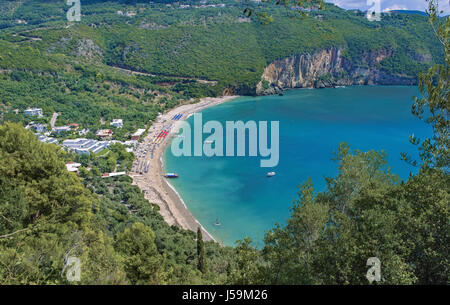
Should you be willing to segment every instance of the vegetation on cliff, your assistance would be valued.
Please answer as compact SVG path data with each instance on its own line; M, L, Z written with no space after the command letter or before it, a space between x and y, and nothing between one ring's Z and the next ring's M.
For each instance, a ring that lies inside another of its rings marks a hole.
M195 8L201 4L197 1L186 2L190 7L181 8L171 0L163 2L174 4L169 7L157 1L153 4L142 1L83 1L81 22L67 25L64 12L66 6L60 1L26 1L20 5L6 4L1 9L9 11L0 18L4 28L0 38L25 48L29 46L44 54L63 54L78 61L85 60L99 64L117 66L158 75L191 77L219 82L213 91L217 93L228 87L239 89L243 92L259 83L264 67L275 60L297 54L310 53L333 46L345 49L345 57L354 68L372 66L369 51L383 51L390 54L375 65L389 73L414 76L434 62L442 62L443 55L424 16L399 14L383 15L383 22L369 22L361 11L346 11L327 3L322 10L311 10L308 17L299 17L294 7L280 8L275 5L268 5L264 10L274 18L270 25L262 24L256 15L246 19L242 12L249 4L228 0L223 0L224 7ZM0 66L10 61L5 51ZM28 25L14 23L17 20L27 20Z
M43 107L46 112L60 111L62 122L80 121L87 126L100 126L99 117L109 120L117 115L126 116L134 125L127 130L143 125L160 111L175 105L182 99L220 91L223 86L252 86L258 81L262 70L268 62L291 54L326 47L336 43L347 47L347 55L352 64L364 66L365 50L380 48L392 49L393 55L379 64L393 73L414 73L430 64L426 59L430 57L439 64L420 77L423 98L416 100L414 113L432 124L435 136L420 143L421 157L415 164L421 167L418 174L403 182L388 169L384 153L353 151L343 143L336 152L338 175L327 179L327 191L316 193L311 183L300 186L298 197L292 208L292 215L285 226L278 225L266 235L263 249L254 249L249 239L239 240L235 248L221 246L212 242L201 242L201 235L169 226L158 213L158 207L148 202L129 177L101 179L98 168L107 169L117 165L129 167L129 157L120 146L113 147L110 160L98 160L94 156L81 160L80 178L66 170L65 163L76 158L54 145L41 143L18 123L4 122L0 127L0 284L68 284L62 273L68 256L73 255L81 259L82 284L366 284L367 257L377 256L382 262L382 284L448 284L450 271L450 203L448 164L448 110L449 20L436 30L443 45L435 44L423 16L391 15L384 26L366 22L359 12L345 12L329 5L321 17L290 22L274 7L274 16L279 16L271 27L265 28L258 23L240 19L241 7L237 6L218 11L214 9L179 11L147 6L140 2L86 1L82 24L64 28L60 1L9 1L1 4L0 76L2 120L19 122L27 119L13 113L13 109L31 106ZM107 65L118 65L160 75L127 75ZM139 12L134 18L118 15L117 10L134 10ZM205 78L219 83L205 83L188 77ZM27 19L28 25L17 23L15 19ZM359 28L365 35L352 34Z

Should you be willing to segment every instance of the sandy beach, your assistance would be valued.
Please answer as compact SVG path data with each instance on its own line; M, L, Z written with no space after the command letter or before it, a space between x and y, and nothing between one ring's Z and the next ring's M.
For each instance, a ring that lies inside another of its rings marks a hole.
M188 209L180 196L169 182L165 175L163 160L163 155L170 140L179 131L179 123L187 118L191 115L206 108L214 106L236 98L238 96L225 96L216 98L204 98L199 102L195 104L185 104L171 110L159 116L150 128L148 134L140 143L135 153L137 158L132 171L129 175L133 178L133 183L139 187L144 193L146 199L160 207L160 213L168 224L196 232L198 227L202 228L204 241L215 240L193 216ZM173 120L172 118L179 114L184 115L178 120ZM145 173L145 168L148 163L148 171Z

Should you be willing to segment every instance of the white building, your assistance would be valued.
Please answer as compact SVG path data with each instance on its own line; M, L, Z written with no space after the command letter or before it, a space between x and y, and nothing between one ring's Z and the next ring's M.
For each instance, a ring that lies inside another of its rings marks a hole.
M97 153L108 147L109 147L110 143L106 141L98 141L89 139L79 138L80 139L66 140L62 142L63 146L74 151L75 153L80 154L88 154L92 151L93 153Z
M54 127L52 131L56 133L57 134L62 134L60 133L71 131L71 130L70 126L62 126L58 127Z
M145 129L139 129L131 136L131 140L139 140L140 136L145 132Z
M97 131L96 135L97 137L106 138L111 138L113 134L113 131L109 129L101 129Z
M39 134L35 134L38 138L39 141L44 143L57 144L58 144L58 140L54 138L49 137Z
M123 120L121 119L113 119L113 120L110 124L110 125L115 127L118 128L122 128L123 126Z
M117 172L113 173L106 173L102 175L102 179L103 178L113 177L126 175L126 172Z
M69 172L78 172L78 168L82 165L79 163L70 162L66 164L66 167Z
M119 143L125 146L127 152L131 152L135 151L138 145L138 141L134 140L125 141L125 142L114 140L110 141L111 144Z
M38 123L37 124L31 123L25 128L29 129L30 128L34 130L39 133L42 133L47 130L47 129L46 125Z
M24 111L25 116L26 115L31 116L36 116L41 117L43 116L43 112L41 108L29 108Z

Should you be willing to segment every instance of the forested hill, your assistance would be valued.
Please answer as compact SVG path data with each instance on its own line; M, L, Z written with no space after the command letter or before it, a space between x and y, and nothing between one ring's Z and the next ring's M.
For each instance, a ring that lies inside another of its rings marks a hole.
M287 9L265 5L258 8L256 3L250 2L254 9L273 15L274 22L264 26L254 14L250 19L244 16L245 1L225 0L191 1L108 1L89 0L81 1L81 22L69 23L66 18L67 4L61 0L3 1L0 5L0 69L60 73L62 66L56 67L35 57L50 56L54 60L64 61L64 69L87 62L101 70L106 69L106 65L167 77L179 76L187 79L151 80L167 89L180 93L196 91L197 95L212 94L222 94L225 89L229 92L254 93L257 84L267 86L276 85L277 80L268 78L260 83L265 68L271 63L284 58L302 54L315 54L333 47L338 50L339 62L331 63L329 68L316 72L307 85L317 87L339 84L338 79L345 79L347 84L394 83L414 84L418 72L423 70L433 62L442 62L443 54L424 16L392 13L383 15L381 22L369 22L362 11L347 11L330 4L326 5L324 10L311 10L308 17L300 17L295 6ZM19 62L12 60L11 47L26 53ZM195 77L195 88L186 89L186 80ZM199 89L199 85L212 87L211 91Z
M186 1L104 1L82 0L82 21L73 23L66 21L66 0L1 0L0 5L0 284L70 284L64 275L70 255L79 258L82 267L81 284L289 284L367 284L367 258L376 255L382 262L382 284L449 284L450 181L448 173L448 53L446 63L422 79L427 90L421 90L423 98L415 100L413 112L431 125L435 133L431 139L410 138L419 147L421 170L403 182L391 171L384 153L359 151L341 143L335 154L337 175L326 179L328 189L318 193L310 182L300 186L288 222L265 233L263 250L255 249L249 239L238 241L234 248L203 241L200 229L197 234L168 225L159 213L158 206L148 202L139 188L126 176L103 178L102 173L131 168L134 156L118 143L110 146L107 152L80 156L55 145L41 143L31 131L24 128L31 121L49 126L57 113L56 126L74 123L92 131L85 136L93 139L98 128L114 128L114 139L123 140L138 128L149 126L158 113L184 102L195 102L197 98L228 93L271 93L288 85L317 87L358 83L414 83L417 73L433 63L442 61L444 49L449 50L448 42L441 48L424 16L403 14L383 15L382 23L369 22L360 11L345 11L328 4L323 11L310 11L308 17L300 18L295 10L270 7L265 12L274 16L273 24L263 25L256 17L244 18L244 3L228 0ZM43 116L25 116L23 110L29 107L42 107ZM79 176L66 170L67 163L80 162ZM113 118L123 118L123 128L110 127ZM77 136L73 133L58 135L59 140ZM295 69L296 63L306 63L308 67ZM254 9L264 12L266 8L252 4ZM442 30L441 37L450 32ZM417 163L403 155L408 162ZM432 117L421 117L428 112Z

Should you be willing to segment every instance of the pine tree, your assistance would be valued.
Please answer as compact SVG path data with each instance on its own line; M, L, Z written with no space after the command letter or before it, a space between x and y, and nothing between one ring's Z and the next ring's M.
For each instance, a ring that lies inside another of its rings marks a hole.
M206 266L205 255L204 244L200 227L198 227L197 234L197 249L198 261L197 266L198 270L202 272L202 273L206 273Z
M436 38L442 46L445 54L443 63L432 66L428 71L420 73L419 78L419 89L421 94L420 98L415 97L412 109L413 114L427 123L433 128L433 136L422 141L413 135L410 138L411 142L419 147L421 161L423 166L441 168L448 172L450 165L450 156L448 150L450 143L449 102L450 80L450 41L449 37L450 29L450 17L442 18L438 17L444 12L439 10L438 1L434 0L429 0L429 6L427 12L429 16L429 22L435 34ZM407 154L403 153L401 157L414 165L418 165L417 161L410 158Z

